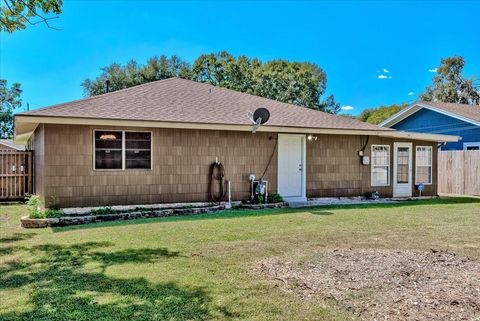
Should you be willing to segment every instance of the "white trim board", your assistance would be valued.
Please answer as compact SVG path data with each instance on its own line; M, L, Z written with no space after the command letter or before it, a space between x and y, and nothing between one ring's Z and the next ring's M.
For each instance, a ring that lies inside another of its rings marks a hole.
M480 141L478 142L467 142L463 143L463 150L467 150L468 147L479 147L480 149Z
M193 123L167 122L132 120L96 119L84 118L50 117L36 117L19 115L15 117L15 142L27 141L38 125L42 123L47 124L89 125L100 127L106 126L125 127L148 128L171 128L194 129L217 130L244 131L252 131L252 125L230 124L215 124ZM398 138L439 142L458 142L459 136L409 132L391 130L372 130L352 129L330 128L317 128L297 127L275 126L264 125L257 129L258 132L290 133L295 134L329 134L352 135L367 135L383 137Z
M422 103L416 103L408 107L393 115L378 125L385 127L391 127L407 118L417 112L424 108L456 119L479 126L480 126L480 122L449 112L437 107Z

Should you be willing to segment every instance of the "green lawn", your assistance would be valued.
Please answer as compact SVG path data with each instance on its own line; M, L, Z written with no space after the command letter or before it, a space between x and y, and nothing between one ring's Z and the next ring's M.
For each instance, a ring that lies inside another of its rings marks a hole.
M330 248L444 249L480 260L480 199L446 198L437 200L408 202L397 205L353 206L301 209L276 209L261 211L231 211L199 216L122 221L55 229L26 230L19 227L19 217L25 214L25 205L0 206L0 320L211 320L353 320L353 316L328 302L322 305L304 302L252 272L256 262L267 257L282 255L292 255Z

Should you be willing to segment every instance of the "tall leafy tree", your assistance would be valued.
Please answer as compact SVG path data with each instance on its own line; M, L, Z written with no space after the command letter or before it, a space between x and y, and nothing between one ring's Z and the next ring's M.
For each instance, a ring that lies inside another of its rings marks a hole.
M363 110L361 114L358 116L359 120L373 124L379 124L404 108L409 104L395 104L388 106L381 106L377 108L371 108Z
M314 64L310 63L290 62L285 60L275 60L264 63L257 59L244 56L234 56L225 51L201 55L195 60L192 66L176 56L169 57L163 56L151 58L143 67L132 61L125 65L113 64L103 68L100 76L92 80L87 78L82 84L85 94L89 96L97 95L105 92L105 81L110 80L110 89L113 91L152 81L173 77L179 77L207 83L221 87L235 90L302 106L332 113L339 113L340 107L332 94L324 100L320 100L326 89L326 74L321 68Z
M50 20L58 18L58 16L62 11L63 0L2 0L0 3L0 31L5 31L11 33L17 30L25 29L27 25L45 24L48 28L57 29L51 25Z
M420 95L420 99L426 101L466 104L476 105L480 105L480 87L477 80L464 77L462 73L465 63L464 57L455 56L442 59L441 62L441 66L437 68L437 74L433 79L433 83L431 86L427 87L424 93Z
M19 83L15 83L9 88L6 80L0 78L0 138L11 138L13 135L13 110L21 107L22 102L20 96L22 92L21 87Z
M105 93L106 89L106 81L110 80L110 91L114 91L153 81L174 77L191 78L191 73L189 64L176 56L167 57L163 56L150 58L145 65L141 66L136 61L132 60L126 64L122 65L115 63L101 69L101 74L93 80L89 79L84 80L81 84L87 96L93 96Z

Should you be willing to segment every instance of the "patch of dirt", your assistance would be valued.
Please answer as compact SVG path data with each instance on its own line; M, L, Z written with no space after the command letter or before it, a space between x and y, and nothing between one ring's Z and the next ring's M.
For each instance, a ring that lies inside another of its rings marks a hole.
M428 252L410 251L375 250L335 250L315 254L302 261L290 261L279 258L272 258L259 262L257 267L258 271L269 277L285 290L294 292L306 300L333 300L365 320L460 320L475 321L480 320L480 263L448 252L432 250Z

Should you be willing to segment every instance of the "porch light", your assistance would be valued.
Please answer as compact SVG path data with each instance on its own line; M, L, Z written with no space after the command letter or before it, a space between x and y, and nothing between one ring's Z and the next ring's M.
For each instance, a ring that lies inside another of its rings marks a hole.
M310 141L316 140L315 141L319 138L316 136L314 136L310 134L310 135L307 136L307 139Z

